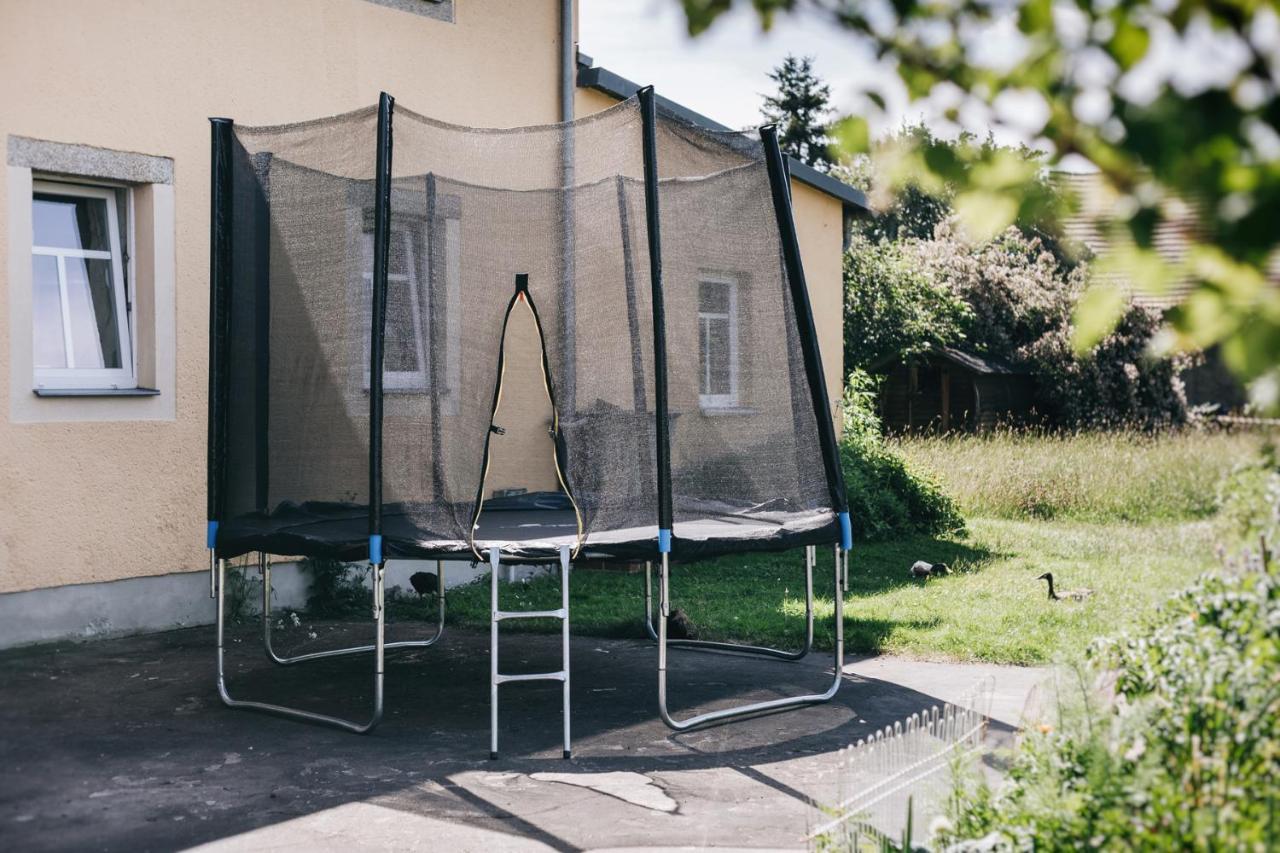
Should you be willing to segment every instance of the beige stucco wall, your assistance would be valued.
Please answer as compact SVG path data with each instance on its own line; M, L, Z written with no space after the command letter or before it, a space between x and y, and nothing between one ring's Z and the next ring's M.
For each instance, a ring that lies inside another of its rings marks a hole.
M70 0L6 0L0 6L0 140L14 135L171 157L174 161L177 365L175 414L171 420L16 423L9 417L9 371L0 372L0 561L0 592L198 569L204 564L209 144L208 116L229 116L247 124L272 124L341 112L374 103L383 88L412 109L453 122L503 127L558 119L558 3L554 0L458 0L454 23L441 22L359 0L123 0L97 4ZM8 269L8 184L0 184L0 270ZM7 276L0 284L0 353L9 353ZM40 400L63 418L75 400Z
M841 397L843 381L843 292L842 255L843 223L842 206L838 200L808 185L792 180L793 206L802 257L828 388L828 396L833 408L833 418L838 430L841 423L836 408Z
M336 113L372 104L384 88L410 109L449 121L480 126L510 126L558 120L558 3L554 0L457 0L454 23L440 22L360 0L117 0L105 5L66 0L6 0L0 4L0 140L20 136L173 158L174 181L161 197L173 206L173 272L155 270L174 297L171 320L177 340L175 386L165 407L139 401L149 420L117 416L132 400L111 401L112 420L95 417L96 403L64 399L35 401L36 419L10 417L13 394L21 395L25 413L33 410L25 387L10 388L9 370L0 370L0 592L201 569L204 563L208 270L209 115L229 116L245 124L275 124ZM838 398L841 371L840 276L841 211L838 201L798 183L793 198L832 399ZM552 488L544 418L528 418L495 444L489 487ZM537 361L513 356L503 410L546 412ZM29 250L9 245L9 212L30 189L0 180L0 272ZM0 288L0 353L10 353L7 275ZM582 115L613 104L604 94L578 89L576 107ZM514 352L531 352L532 331L525 322L512 332ZM142 193L138 215L151 216L152 196Z

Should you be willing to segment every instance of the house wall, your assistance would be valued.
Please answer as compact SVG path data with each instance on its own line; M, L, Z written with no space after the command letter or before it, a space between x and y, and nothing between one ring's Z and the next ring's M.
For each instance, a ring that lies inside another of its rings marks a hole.
M155 323L176 333L176 355L172 382L161 389L167 410L146 397L113 400L39 399L5 366L0 381L0 592L161 574L203 568L207 367L209 116L229 116L245 124L275 124L342 112L374 103L383 88L413 109L449 121L486 127L552 122L559 118L558 1L457 0L452 24L362 0L118 0L100 4L63 0L8 0L0 6L0 138L25 137L172 158L173 178L167 189L173 213L158 229L172 244L173 269L154 271L156 288L174 297ZM29 205L29 190L10 167L0 185L0 269L10 273L0 279L0 354L29 353L30 332L20 329L16 346L11 321L14 303L30 295L10 291L10 281L29 264L27 244L10 245L10 219Z

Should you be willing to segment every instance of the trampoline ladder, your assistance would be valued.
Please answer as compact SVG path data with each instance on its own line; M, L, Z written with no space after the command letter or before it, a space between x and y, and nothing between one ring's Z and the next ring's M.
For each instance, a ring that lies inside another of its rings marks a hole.
M562 683L563 721L563 758L571 758L570 733L569 621L569 597L568 593L570 552L569 546L562 546L559 551L561 574L561 608L553 610L531 611L504 611L499 609L499 587L500 549L490 548L491 580L490 673L490 716L491 720L490 759L498 758L498 707L499 687L502 683L529 681L558 681ZM499 623L507 619L553 618L561 620L562 654L562 670L553 672L520 674L500 674L499 669Z

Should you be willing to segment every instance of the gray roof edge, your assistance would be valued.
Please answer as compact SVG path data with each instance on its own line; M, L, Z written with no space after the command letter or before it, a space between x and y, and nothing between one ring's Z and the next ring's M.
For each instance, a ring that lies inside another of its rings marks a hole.
M978 373L989 375L1030 376L1032 371L1013 365L999 359L980 355L948 346L935 346L920 355L939 357ZM874 372L903 359L896 355L889 355L876 360L867 368Z
M864 193L792 157L788 157L791 177L839 200L847 208L852 207L856 213L871 213L871 207ZM624 100L636 94L643 87L602 67L594 66L591 56L578 52L577 86L584 88L592 88ZM733 129L662 96L657 94L657 105L666 112L689 123L713 130L724 131Z

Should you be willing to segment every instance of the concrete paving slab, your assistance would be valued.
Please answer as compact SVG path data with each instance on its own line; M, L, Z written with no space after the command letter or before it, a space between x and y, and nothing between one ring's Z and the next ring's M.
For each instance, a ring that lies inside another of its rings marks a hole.
M976 689L985 681L991 684L989 717L1011 727L1021 727L1024 716L1035 716L1035 700L1049 673L1048 668L1007 666L982 663L963 664L923 661L888 655L852 657L843 669L846 674L889 682L918 691L945 702L969 707Z
M832 703L694 732L673 733L656 716L656 649L646 641L573 638L572 653L574 759L560 759L560 685L516 684L502 687L501 758L488 761L488 633L450 629L438 647L387 653L386 722L364 737L222 707L214 687L212 630L196 628L131 638L42 646L0 653L0 848L19 850L355 850L374 849L541 850L726 848L799 850L818 816L813 802L833 802L840 788L837 750L924 707L953 698L948 684L968 686L984 673L961 665L926 671L904 661L858 661L845 674L843 687ZM266 661L253 624L228 633L228 681L233 694L356 716L366 713L371 680L370 657L331 659L283 669ZM830 680L830 656L819 652L798 664L673 650L669 673L674 705L681 714L823 688ZM511 635L509 665L530 671L555 668L560 654L558 635ZM995 674L1011 705L1031 674L1014 670ZM361 638L368 627L323 625L319 636L336 643Z

